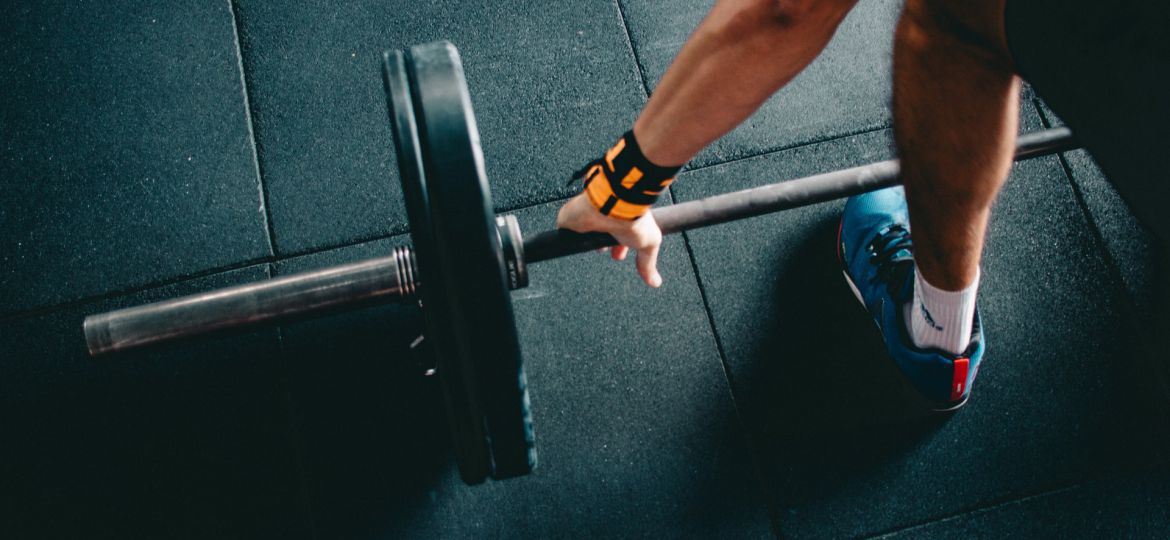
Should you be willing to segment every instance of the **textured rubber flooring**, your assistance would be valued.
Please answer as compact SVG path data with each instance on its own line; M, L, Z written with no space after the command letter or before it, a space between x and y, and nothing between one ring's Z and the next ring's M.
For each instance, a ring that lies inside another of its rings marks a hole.
M649 291L631 267L591 253L531 266L531 286L512 295L529 377L540 464L531 476L467 487L458 478L437 381L410 347L423 326L415 306L387 306L97 359L86 357L80 324L86 314L385 254L409 240L378 67L380 52L442 37L461 47L497 210L516 212L526 233L550 228L570 174L627 129L683 41L710 6L708 0L577 2L231 2L180 6L131 1L8 3L0 13L0 373L0 538L842 538L1164 537L1170 529L1170 422L1152 403L1151 385L1130 345L1130 327L1151 295L1150 239L1084 151L1019 163L994 209L980 295L990 350L969 407L946 419L921 414L882 352L880 338L842 281L833 250L839 201L668 237L660 262L665 286ZM821 58L739 129L704 151L671 189L675 203L892 157L889 103L891 33L899 2L862 0ZM1060 123L1027 89L1021 106L1025 131Z

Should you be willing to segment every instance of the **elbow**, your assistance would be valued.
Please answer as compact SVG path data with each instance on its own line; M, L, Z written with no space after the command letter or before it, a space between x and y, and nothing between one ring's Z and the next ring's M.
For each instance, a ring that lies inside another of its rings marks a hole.
M832 31L856 4L856 0L759 0L761 11L769 24L786 29L798 28L823 27Z

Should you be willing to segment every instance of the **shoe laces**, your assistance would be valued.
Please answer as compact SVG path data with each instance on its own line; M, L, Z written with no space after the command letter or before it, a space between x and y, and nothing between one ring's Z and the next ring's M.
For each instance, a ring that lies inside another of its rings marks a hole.
M880 281L886 283L892 296L896 297L907 275L913 268L913 247L909 230L901 224L894 224L880 230L868 246L870 257L869 262L877 267L876 275Z

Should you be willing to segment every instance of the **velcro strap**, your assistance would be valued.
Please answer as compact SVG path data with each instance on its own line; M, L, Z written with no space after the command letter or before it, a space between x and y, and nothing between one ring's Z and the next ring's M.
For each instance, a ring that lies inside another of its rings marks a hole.
M602 158L592 163L582 171L585 181L585 193L592 204L604 215L620 219L633 220L645 214L658 199L660 195L673 181L681 166L663 167L650 162L643 154L631 130L624 134Z

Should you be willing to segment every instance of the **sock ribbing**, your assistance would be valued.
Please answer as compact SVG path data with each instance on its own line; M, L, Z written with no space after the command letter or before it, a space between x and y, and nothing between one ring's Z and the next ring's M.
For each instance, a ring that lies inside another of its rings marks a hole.
M933 286L915 270L914 294L912 301L903 308L908 331L915 346L925 349L939 349L954 355L963 353L970 341L980 275L977 270L976 279L965 288L959 291L946 291Z

